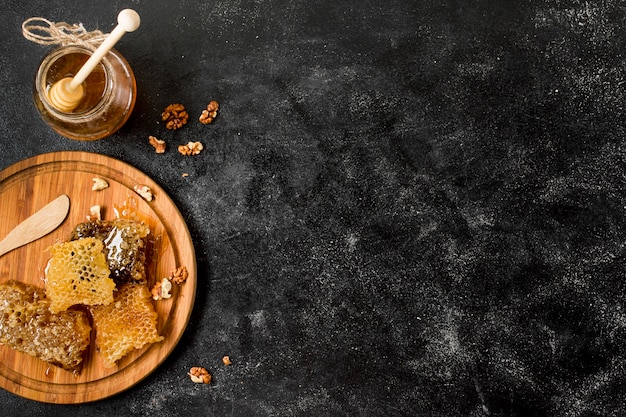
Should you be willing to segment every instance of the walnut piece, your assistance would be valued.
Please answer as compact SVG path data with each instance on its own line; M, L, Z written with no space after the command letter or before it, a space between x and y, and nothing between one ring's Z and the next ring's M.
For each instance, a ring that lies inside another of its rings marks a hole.
M202 143L198 141L194 142L191 142L191 141L184 145L179 145L178 149L179 153L186 156L199 154L204 148Z
M224 365L228 366L232 364L232 363L229 356L223 356L222 360Z
M175 130L180 128L186 124L188 120L189 116L184 106L179 103L175 103L167 106L161 116L163 121L166 122L166 128L171 130Z
M101 220L101 206L99 205L94 205L90 207L90 210L86 217L88 221L92 222Z
M219 102L212 100L207 106L205 110L203 110L198 120L203 124L209 124L213 122L217 115L219 108Z
M166 142L163 140L159 139L154 136L150 135L149 138L149 143L154 147L157 154L161 154L165 152L166 148Z
M95 177L91 180L93 180L92 190L95 191L100 191L105 189L109 187L109 186L108 182L104 179L99 177Z
M206 369L202 367L192 367L188 373L191 380L195 383L209 384L212 378Z
M133 188L143 199L149 202L153 200L154 196L150 188L146 185L135 185Z
M154 300L158 300L171 298L172 295L170 291L171 291L172 285L168 278L164 278L155 284L151 291L152 297Z
M185 266L181 266L172 271L169 278L173 282L179 285L185 282L188 277L188 272L186 267Z
M151 293L152 297L154 300L158 300L162 299L162 283L161 281L157 281L153 287L152 286Z

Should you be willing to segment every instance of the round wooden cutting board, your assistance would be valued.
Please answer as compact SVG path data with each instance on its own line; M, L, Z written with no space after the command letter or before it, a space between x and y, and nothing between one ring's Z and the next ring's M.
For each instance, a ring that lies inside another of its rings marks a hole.
M107 156L83 152L56 152L32 157L0 171L0 239L16 225L61 194L67 194L70 199L70 212L59 228L40 239L0 257L0 283L13 279L45 288L44 270L50 256L48 248L55 243L67 240L74 225L86 221L86 216L93 205L101 205L103 220L115 219L114 205L121 206L126 201L135 201L139 213L150 222L155 261L148 268L149 286L157 279L168 276L176 267L185 266L190 275L183 285L173 285L172 298L153 302L158 315L158 329L163 341L133 352L120 360L114 368L105 368L93 342L81 373L77 375L5 346L0 346L0 387L18 395L34 400L51 403L80 403L98 400L114 395L136 384L159 366L172 351L180 339L190 318L196 291L196 263L193 244L186 224L175 204L155 182L132 166ZM154 194L154 199L149 203L134 192L134 185L148 185ZM102 191L92 191L93 177L104 178L110 186Z

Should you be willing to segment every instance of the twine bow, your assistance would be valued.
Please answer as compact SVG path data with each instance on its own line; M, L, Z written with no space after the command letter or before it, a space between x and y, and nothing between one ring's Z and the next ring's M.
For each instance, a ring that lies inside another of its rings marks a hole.
M54 23L44 18L38 17L33 17L24 21L22 25L22 32L24 37L29 40L42 45L55 45L66 46L76 44L91 48L95 48L108 36L99 30L88 32L84 27L82 23L71 25L65 22Z

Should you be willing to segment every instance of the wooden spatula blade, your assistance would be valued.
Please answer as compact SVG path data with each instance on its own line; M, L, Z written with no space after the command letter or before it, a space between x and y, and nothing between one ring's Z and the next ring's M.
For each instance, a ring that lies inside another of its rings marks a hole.
M70 201L68 195L61 195L36 212L18 225L12 230L6 236L0 243L0 257L10 251L40 238L55 230L65 219L69 211Z

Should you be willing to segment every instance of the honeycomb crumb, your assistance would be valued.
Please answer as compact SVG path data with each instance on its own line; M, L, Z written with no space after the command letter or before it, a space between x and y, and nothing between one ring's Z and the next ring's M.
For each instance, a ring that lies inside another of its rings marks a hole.
M189 377L194 383L205 384L210 384L212 377L206 369L202 367L192 367L188 373Z
M153 200L154 196L150 188L146 185L139 185L139 184L134 186L134 190L145 200L149 202Z
M93 191L100 191L105 189L109 187L109 186L108 182L104 179L100 177L95 177L91 180L93 181L92 190Z
M113 300L113 292L115 288L115 282L110 277L110 273L104 253L104 247L101 240L93 238L85 238L67 242L54 244L50 249L52 255L46 273L46 285L45 292L50 301L50 310L54 313L66 310L71 306L79 304L87 305L110 304Z
M232 363L229 356L223 356L222 360L224 365L228 366L232 364Z
M109 368L115 366L116 362L132 351L163 340L163 336L159 336L157 328L157 315L150 299L150 292L146 286L142 284L127 283L119 286L113 303L106 306L96 306L91 308L94 326L96 330L96 347L102 358L105 367Z

